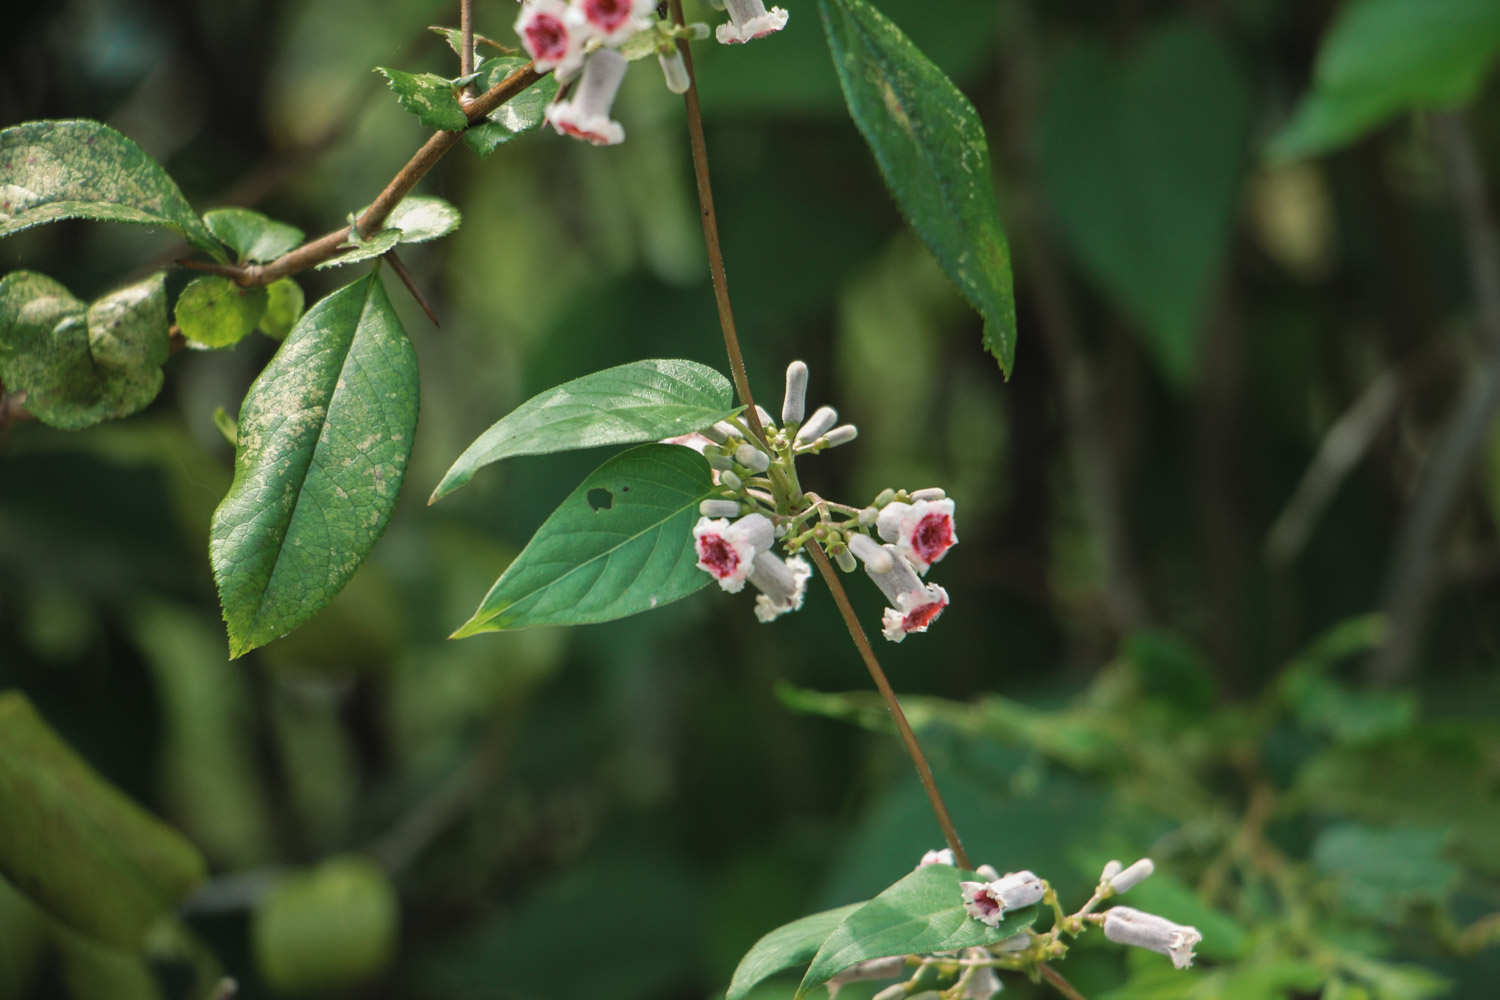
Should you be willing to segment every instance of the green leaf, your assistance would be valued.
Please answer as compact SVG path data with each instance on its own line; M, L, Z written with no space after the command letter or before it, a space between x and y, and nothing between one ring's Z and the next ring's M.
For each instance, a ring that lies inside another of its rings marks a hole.
M261 332L278 341L284 340L304 311L305 297L301 287L292 278L280 278L266 287L267 297L266 307L257 327Z
M323 270L369 260L380 256L400 244L402 235L400 230L393 228L383 228L356 242L345 243L350 249L338 256L317 264L316 269Z
M711 578L696 567L697 557L692 535L700 504L713 487L707 461L689 448L650 443L615 456L592 472L544 523L487 594L472 617L451 637L462 638L483 632L543 625L575 625L607 621L650 610L687 596L707 584Z
M466 130L464 137L469 146L482 156L486 156L511 139L538 126L543 121L546 108L556 96L559 84L553 75L547 74L534 84L501 105L489 114L486 120ZM526 64L525 57L494 57L481 62L484 73L477 82L481 89L489 89Z
M1300 102L1291 120L1272 141L1268 151L1274 159L1282 160L1323 153L1344 146L1399 113L1414 108L1448 107L1471 101L1500 53L1500 6L1490 0L1360 0L1345 5L1319 48L1312 89Z
M391 515L403 479L417 416L419 387L415 354L375 273L324 298L304 315L247 393L239 414L234 482L212 518L210 554L234 657L287 633L313 615L343 587L378 539Z
M820 11L835 66L853 120L866 139L903 213L948 274L983 318L985 344L1008 377L1015 357L1016 327L1009 252L999 218L986 139L980 119L969 100L894 24L864 0L820 0Z
M38 273L19 271L0 279L0 378L10 390L26 392L26 406L42 422L64 429L77 429L136 412L152 402L164 380L160 367L169 354L164 275L160 272L136 284L106 295L87 308L60 284Z
M1447 839L1446 831L1415 828L1379 830L1347 822L1324 830L1313 846L1311 861L1319 872L1336 880L1344 906L1353 913L1400 924L1406 907L1416 903L1442 905L1457 886L1461 870L1443 857Z
M233 446L237 445L237 423L234 418L230 417L224 407L215 407L212 417L215 426L229 445Z
M217 275L201 275L188 284L179 297L174 308L175 321L185 337L195 343L214 348L231 346L255 330L267 308L268 296L265 287L242 288L229 278Z
M430 25L429 30L443 37L456 56L462 54L462 33L460 29L437 25ZM475 32L473 38L476 49L481 45L490 47L504 53L514 53L514 49L479 33ZM524 57L519 60L519 64L527 61ZM487 61L481 58L480 63L482 64Z
M461 213L455 206L443 199L430 196L409 195L396 206L387 218L386 227L399 230L401 243L430 241L449 234L458 228L462 219Z
M0 131L0 238L54 220L79 218L150 225L170 230L216 258L223 259L221 248L165 171L130 139L102 123L85 120L32 121Z
M395 890L385 874L374 862L355 856L338 856L277 885L255 911L251 932L257 965L268 984L279 993L305 995L339 994L378 975L395 954L399 927L399 906Z
M390 68L376 66L375 71L382 74L403 108L416 116L427 127L438 130L461 131L469 125L467 115L460 104L453 81L430 73L411 73Z
M1217 32L1195 23L1159 27L1122 60L1098 45L1079 45L1059 60L1041 114L1039 133L1041 174L1065 238L1093 278L1133 321L1158 368L1170 383L1184 389L1196 378L1205 309L1227 253L1236 212L1249 126L1249 89L1231 50Z
M430 504L465 485L480 467L512 456L540 454L601 446L644 442L682 435L709 426L734 412L730 382L713 369L689 360L651 359L616 366L575 379L534 396L487 429L455 461L431 495Z
M965 912L959 882L979 878L973 873L945 865L926 865L916 869L846 917L821 945L797 991L798 998L841 971L863 960L907 954L955 950L994 943L1027 929L1037 917L1036 907L1027 907L1004 916L994 928Z
M0 695L0 836L0 875L50 914L85 935L128 949L138 948L151 925L168 914L205 875L205 862L192 845L105 781L52 731L22 694L9 692Z
M240 262L267 262L277 258L303 242L304 233L296 227L275 221L258 212L241 208L223 208L204 213L203 220L210 232L219 240L235 252Z
M865 904L856 903L800 918L770 932L757 941L737 964L725 1000L740 1000L762 981L780 971L797 966L811 959L831 933L850 915Z

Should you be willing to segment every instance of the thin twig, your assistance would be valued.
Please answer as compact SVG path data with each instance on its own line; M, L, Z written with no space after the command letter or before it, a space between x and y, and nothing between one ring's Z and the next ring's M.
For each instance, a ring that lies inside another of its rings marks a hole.
M745 417L756 437L764 443L765 435L752 396L738 339L727 286L727 279L718 232L716 213L714 207L695 71L689 44L685 38L678 38L677 45L687 69L689 85L684 97L701 219L718 314L734 381L740 401L747 407ZM680 27L684 24L681 0L670 0L669 7L672 22Z
M1087 1000L1081 993L1059 973L1049 965L1043 963L1038 967L1041 974L1056 990L1069 1000Z
M1452 515L1473 473L1477 458L1500 407L1500 238L1486 193L1480 161L1470 132L1459 112L1435 115L1436 132L1444 154L1477 300L1477 325L1486 355L1480 371L1468 381L1424 473L1411 514L1402 527L1391 562L1384 606L1389 627L1387 641L1369 662L1368 673L1376 683L1394 684L1407 674L1420 647L1432 600L1441 583L1439 568Z
M393 248L382 255L435 327L441 327L435 311L420 291L413 277L397 254L397 249Z
M689 88L684 95L694 168L710 270L724 341L740 400L746 407L745 420L764 442L764 432L753 401L734 322L713 205L706 148L691 53L685 38L677 42L688 72ZM819 546L813 545L807 547L835 599L855 644L887 706L921 780L946 841L960 867L970 868L970 864L923 752L853 610L834 569ZM678 26L684 25L681 0L669 0L670 19Z
M958 867L968 870L972 868L921 747L858 619L834 568L819 545L814 544L806 547L832 595L852 639L896 726L902 742L915 767L948 846L953 852Z
M460 29L461 35L460 66L460 76L467 76L474 72L474 36L472 19L473 11L473 0L460 0ZM465 85L464 92L471 95L474 89L472 83Z

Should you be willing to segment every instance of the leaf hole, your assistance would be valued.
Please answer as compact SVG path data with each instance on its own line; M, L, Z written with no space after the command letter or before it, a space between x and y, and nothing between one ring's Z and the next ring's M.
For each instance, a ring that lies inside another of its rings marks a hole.
M601 488L595 488L588 491L585 498L594 511L609 510L613 504L613 494L608 490Z

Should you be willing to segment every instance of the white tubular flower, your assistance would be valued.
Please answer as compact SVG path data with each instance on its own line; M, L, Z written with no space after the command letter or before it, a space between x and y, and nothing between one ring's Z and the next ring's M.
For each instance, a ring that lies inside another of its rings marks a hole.
M1108 881L1110 888L1117 893L1123 893L1139 884L1154 873L1154 863L1148 858L1142 858L1120 872L1111 877Z
M573 0L569 13L575 24L607 45L615 45L636 32L651 27L651 21L645 16L655 8L655 0Z
M669 52L658 52L658 60L663 72L666 86L669 91L678 94L686 93L692 83L681 52L674 48Z
M823 406L815 410L795 436L795 442L800 445L810 444L833 427L837 420L837 412L832 407Z
M760 514L750 514L731 523L726 519L701 517L694 529L695 544L698 555L697 566L714 577L725 592L739 593L753 571L756 556L766 552L772 545L774 530L769 519Z
M881 510L877 523L877 530L882 538L891 543L924 575L935 562L939 561L958 540L954 528L954 503L950 498L936 501L919 500L914 503L891 502Z
M1045 887L1041 880L1030 871L1022 871L1009 874L987 883L971 882L961 882L960 886L966 910L970 915L993 927L997 926L1005 912L1031 905L1039 901L1045 893Z
M527 0L522 6L515 28L538 73L553 70L558 79L566 79L575 74L583 62L584 35L571 22L566 4L561 0Z
M882 633L889 641L900 642L911 632L924 632L949 603L948 593L941 586L922 583L911 563L893 545L877 546L889 560L888 564L875 557L870 546L855 543L857 535L850 538L851 549L865 561L865 571L886 597L891 606L882 615ZM863 552L870 552L870 557L863 556Z
M1100 883L1107 885L1118 874L1124 869L1120 861L1112 859L1106 863L1101 873Z
M716 443L700 432L695 431L689 433L663 439L658 443L665 444L675 444L690 448L701 455L705 453L705 449L711 444Z
M757 596L754 610L758 622L768 623L786 613L801 609L804 600L807 582L813 572L811 566L798 555L784 560L767 551L756 554L748 579L762 593Z
M956 866L955 856L951 849L945 848L938 850L930 850L925 852L917 867L922 867L934 865Z
M910 493L912 501L926 500L933 501L939 501L946 498L946 493L942 488L934 487L917 490Z
M702 516L706 518L737 518L741 512L741 504L736 500L709 499L700 502L699 509Z
M585 61L581 78L573 93L567 100L557 101L548 107L546 117L557 131L600 145L612 145L625 141L624 127L609 117L610 108L628 67L627 59L614 49L602 48L593 52Z
M805 414L805 400L809 374L807 365L798 359L790 363L786 371L785 390L782 412L782 425L800 424Z
M960 996L966 1000L989 1000L1002 990L1002 984L993 968L985 966L976 968L970 973ZM970 949L965 952L965 957L985 959L990 956L982 949Z
M716 28L716 38L722 44L741 44L781 30L787 24L788 14L783 8L773 7L768 13L763 0L725 0L725 7L730 19Z
M855 533L849 536L848 547L865 565L870 574L887 574L891 572L892 564L892 556L885 548L864 534Z
M1194 958L1193 948L1203 939L1201 933L1194 927L1177 924L1165 918L1129 907L1117 906L1105 912L1103 925L1105 936L1113 942L1141 947L1166 955L1171 959L1176 969L1189 968Z
M857 436L857 427L852 424L844 424L830 430L824 438L828 447L834 447L852 442Z

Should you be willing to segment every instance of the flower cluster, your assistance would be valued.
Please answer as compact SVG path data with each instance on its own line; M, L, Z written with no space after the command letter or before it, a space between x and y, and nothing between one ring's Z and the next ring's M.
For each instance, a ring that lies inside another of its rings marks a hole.
M523 0L515 28L538 73L552 71L561 84L581 76L576 85L547 109L546 118L557 131L601 146L624 142L624 127L610 117L612 104L624 78L629 59L656 52L669 91L684 93L690 85L689 73L677 45L678 39L706 37L707 26L677 27L654 18L655 0ZM737 44L780 31L789 16L780 7L767 10L762 0L727 0L728 21L716 29L720 43Z
M882 635L897 643L910 633L926 631L950 602L945 588L921 579L957 542L953 501L939 489L881 491L872 504L861 509L829 501L800 488L795 459L855 440L858 431L853 424L839 424L835 409L823 405L806 416L807 365L795 360L788 368L780 424L757 406L759 433L738 416L675 441L699 449L715 472L716 496L702 502L694 535L699 567L714 577L725 591L738 594L747 580L761 592L756 604L756 617L764 623L801 606L810 568L796 553L809 544L820 544L846 573L861 566L889 603L882 616ZM779 541L789 558L781 559L769 551Z

